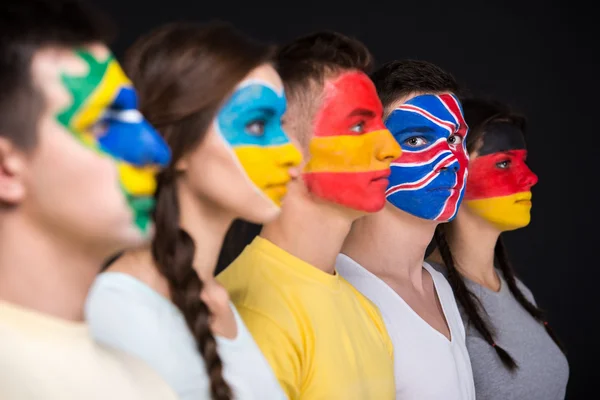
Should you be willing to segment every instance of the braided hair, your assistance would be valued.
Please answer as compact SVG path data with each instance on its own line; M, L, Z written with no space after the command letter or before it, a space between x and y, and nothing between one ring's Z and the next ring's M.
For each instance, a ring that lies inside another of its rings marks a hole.
M222 375L223 365L217 350L217 344L209 324L210 311L200 297L204 285L193 267L195 248L193 239L180 225L181 213L177 188L177 160L200 145L221 105L228 95L243 78L255 68L271 61L272 52L271 48L247 39L227 24L214 23L203 26L185 23L164 25L141 38L126 52L125 69L139 92L140 110L165 138L172 151L172 164L159 174L154 217L156 232L151 245L152 257L159 271L168 281L172 301L182 313L188 326L196 341L198 350L204 359L210 382L211 397L216 400L228 400L232 398L232 391Z
M495 342L495 332L489 321L483 315L485 311L479 299L468 289L462 276L456 267L456 263L447 240L447 230L451 223L438 225L434 235L434 240L447 270L448 280L460 305L464 309L469 321L489 345L493 347L503 364L510 370L516 370L518 366L513 357L504 349ZM515 114L506 106L498 102L479 99L464 99L462 102L466 121L470 128L466 141L467 151L471 153L476 150L485 132L485 128L490 122L503 121L517 125L524 133L526 125L526 121L524 117ZM508 257L502 237L499 237L494 250L494 263L500 270L506 282L511 293L523 308L535 319L544 325L547 332L564 354L565 350L548 324L543 311L527 299L517 284L517 278Z

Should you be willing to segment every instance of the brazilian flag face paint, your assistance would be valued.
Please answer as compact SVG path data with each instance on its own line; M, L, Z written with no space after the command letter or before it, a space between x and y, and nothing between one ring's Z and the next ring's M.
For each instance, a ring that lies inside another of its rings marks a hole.
M114 159L119 171L120 185L134 216L135 225L144 233L148 231L150 224L150 216L154 205L153 196L156 189L156 175L161 168L166 166L170 160L170 150L158 133L144 118L137 108L137 96L131 82L126 76L116 59L111 55L102 61L87 50L78 50L76 54L86 65L88 69L87 73L79 75L62 72L61 80L73 100L71 104L59 112L55 119L63 126L85 147Z

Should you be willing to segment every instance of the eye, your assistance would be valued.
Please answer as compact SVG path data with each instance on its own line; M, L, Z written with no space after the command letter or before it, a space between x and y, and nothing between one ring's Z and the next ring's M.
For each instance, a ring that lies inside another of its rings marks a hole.
M426 139L422 137L418 136L414 136L416 137L411 137L405 140L405 144L411 147L419 147L424 145L428 143Z
M462 143L463 138L461 136L455 135L451 135L448 139L448 143L454 146L458 145L461 143Z
M358 133L363 133L364 131L365 122L363 121L361 121L350 128L351 131Z
M254 136L263 136L266 122L263 120L257 120L247 124L245 130L246 128L247 133Z
M88 133L95 137L101 137L105 135L108 130L109 126L109 122L105 119L101 119L96 122L90 126L87 130Z
M497 167L501 169L506 169L510 167L511 163L511 161L509 160L504 160L497 163L496 164Z

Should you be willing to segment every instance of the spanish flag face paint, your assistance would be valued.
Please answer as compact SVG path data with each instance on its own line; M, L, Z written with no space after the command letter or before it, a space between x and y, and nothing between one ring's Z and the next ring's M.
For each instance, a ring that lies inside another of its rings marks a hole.
M415 97L407 101L392 112L386 121L386 125L402 148L403 154L401 158L393 162L391 168L390 184L386 192L387 200L396 207L419 218L444 222L451 220L455 217L464 194L468 162L465 141L468 130L460 103L453 94L432 95L428 94Z
M299 165L302 159L301 154L297 148L290 143L289 139L281 127L281 118L286 109L286 100L282 89L278 89L268 82L260 79L247 79L241 83L219 112L215 121L217 130L224 140L225 144L231 151L234 158L252 186L260 193L270 200L274 206L279 207L287 191L287 184L291 178L288 169Z
M110 55L101 61L90 52L81 49L75 53L86 64L87 72L80 75L63 73L61 78L63 84L73 99L72 103L56 116L59 123L63 126L83 145L99 153L113 158L118 167L121 187L134 216L135 225L144 233L148 231L154 203L153 198L156 187L156 175L160 168L166 166L170 160L170 151L167 145L155 130L143 117L137 108L137 97L131 83L114 57Z
M310 158L305 167L303 176L309 190L322 199L364 212L375 212L383 208L385 201L385 190L388 184L389 168L391 161L399 157L401 153L400 148L382 122L383 109L372 82L363 72L348 72L324 83L323 102L315 118L313 137L309 146Z
M481 216L502 231L514 230L528 225L530 221L531 199L531 187L537 183L538 178L529 168L526 164L527 153L523 134L519 128L507 122L494 122L487 126L483 136L483 142L477 156L471 160L469 165L470 173L467 184L465 203L471 211Z

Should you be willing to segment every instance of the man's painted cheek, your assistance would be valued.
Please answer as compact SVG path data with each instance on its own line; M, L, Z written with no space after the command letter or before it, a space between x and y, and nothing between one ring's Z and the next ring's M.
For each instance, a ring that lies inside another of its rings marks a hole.
M289 140L281 126L281 118L286 108L285 94L276 92L267 82L251 79L238 88L220 111L215 122L228 147L230 147L250 182L277 206L280 206L287 191L287 184L291 178L288 169L299 165L302 159L301 153Z
M402 156L391 165L390 183L386 193L387 200L396 207L420 218L445 222L453 219L462 200L467 172L468 160L464 143L467 133L467 128L459 101L453 94L418 96L401 105L391 113L386 124L404 150ZM451 135L456 144L452 144Z
M357 136L336 136L313 138L309 146L311 158L306 166L303 176L308 189L317 196L325 200L357 210L368 212L375 212L381 209L385 203L385 189L388 183L387 178L389 174L389 164L392 159L397 157L401 150L387 130L380 130ZM388 159L377 158L373 156L387 148Z
M391 159L400 156L401 150L381 120L382 108L373 84L366 75L359 73L347 73L325 84L323 103L316 116L313 137L309 146L310 158L304 169L304 179L309 190L320 198L358 210L369 212L377 211L384 206L384 193Z
M103 61L97 60L90 52L79 51L75 54L89 66L88 75L76 75L62 74L62 82L73 98L73 102L57 116L57 120L64 126L86 147L115 159L119 171L120 183L128 203L134 214L135 223L141 231L146 232L150 224L150 215L153 205L153 197L156 187L156 173L170 162L170 149L154 128L145 120L137 109L137 97L131 83L112 55Z

